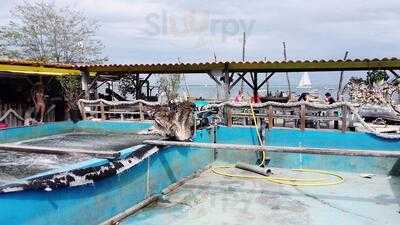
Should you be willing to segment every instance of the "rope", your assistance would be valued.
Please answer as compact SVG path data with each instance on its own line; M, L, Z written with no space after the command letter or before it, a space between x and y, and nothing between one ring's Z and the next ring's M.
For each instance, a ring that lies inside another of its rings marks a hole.
M347 102L337 102L329 105L313 103L309 102L296 102L286 103L270 102L250 104L245 102L237 103L229 101L224 102L215 104L209 104L204 107L204 110L215 108L221 108L227 106L237 108L251 107L256 108L265 108L270 106L280 108L288 108L299 107L302 105L313 108L321 110L327 110L339 108L344 106L349 108L351 112L355 115L357 119L366 130L366 132L381 138L388 139L400 139L400 134L387 134L381 133L377 131L367 123L364 120L358 111L354 104ZM98 104L102 103L106 105L114 106L127 105L135 105L141 103L147 106L160 106L160 104L155 102L148 102L143 100L127 101L109 101L102 99L94 100L90 100L80 99L78 102L78 106L81 112L84 113L84 108L83 104Z
M256 132L258 139L260 147L261 146L265 145L264 144L261 138L260 132L259 131L259 127L257 123L257 119L256 118L254 109L253 109L251 101L249 102L252 114L253 119L254 121ZM264 151L262 151L262 158L260 164L257 166L263 166L265 164L266 158L266 152Z
M364 120L356 108L352 103L346 102L339 102L328 105L308 102L296 102L288 103L268 102L263 103L252 104L252 108L265 108L271 106L279 108L286 108L299 107L303 105L317 109L322 110L326 110L339 108L345 106L349 108L351 112L355 115L357 119L361 124L361 125L367 129L366 133L369 133L382 138L387 139L400 139L400 134L384 134L377 131L367 123ZM210 104L206 106L206 109L215 107L220 108L226 106L237 108L250 107L249 103L244 102L238 103L228 101L217 104Z
M223 166L214 166L211 168L212 172L219 175L237 178L248 179L259 179L268 182L292 186L323 186L336 185L344 182L344 178L338 174L326 171L306 169L294 169L291 171L306 173L310 173L321 174L335 177L336 179L333 181L324 181L328 179L315 178L307 179L302 179L290 177L265 176L243 175L233 174L225 172L220 169L234 168L234 165L225 165Z

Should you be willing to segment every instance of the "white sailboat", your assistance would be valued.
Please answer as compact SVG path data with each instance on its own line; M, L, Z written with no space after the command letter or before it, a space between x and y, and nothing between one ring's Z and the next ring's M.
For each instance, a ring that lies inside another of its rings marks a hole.
M298 85L298 88L303 89L311 89L311 85L312 86L308 72L304 72Z

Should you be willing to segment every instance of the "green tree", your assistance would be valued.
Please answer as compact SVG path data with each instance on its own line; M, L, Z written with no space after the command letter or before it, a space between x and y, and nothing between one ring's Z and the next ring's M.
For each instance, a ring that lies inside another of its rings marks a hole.
M163 93L166 95L167 99L169 102L175 100L179 95L179 90L182 79L182 76L179 74L170 74L166 75L161 75L159 80L158 83L158 87L159 87L158 91L160 95Z
M386 71L382 70L374 70L372 71L367 73L367 77L366 80L368 84L371 84L382 81L387 81L389 78L389 76Z
M107 60L102 54L104 46L100 40L96 38L96 33L100 27L97 22L86 17L81 11L67 7L57 6L53 3L49 3L45 1L29 1L27 0L16 6L11 12L11 18L8 24L0 27L0 53L3 57L23 59L57 63L97 63Z

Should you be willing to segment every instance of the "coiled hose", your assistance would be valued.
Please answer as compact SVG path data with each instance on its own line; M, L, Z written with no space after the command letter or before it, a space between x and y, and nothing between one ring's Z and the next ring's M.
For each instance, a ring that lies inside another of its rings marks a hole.
M258 179L278 184L293 186L321 186L336 185L344 182L344 178L338 174L326 171L319 170L305 169L293 169L292 171L296 172L318 174L327 175L335 178L335 180L331 181L327 178L304 179L288 177L267 176L253 175L246 175L232 174L224 171L230 168L235 168L235 165L223 165L221 166L213 166L211 169L213 173L224 176L231 177L246 179ZM254 122L259 143L261 146L263 143L258 128L257 121L253 107L250 101L250 106ZM264 165L266 161L267 156L265 151L262 151L262 159L259 165L260 166Z

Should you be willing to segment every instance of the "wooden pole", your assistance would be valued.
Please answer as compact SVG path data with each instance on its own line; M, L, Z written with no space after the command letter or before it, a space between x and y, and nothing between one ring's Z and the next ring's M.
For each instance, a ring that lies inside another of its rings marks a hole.
M226 63L225 65L224 74L223 73L224 77L224 87L225 95L224 97L225 101L229 101L230 95L230 82L229 69L228 71L229 64Z
M246 43L246 34L247 33L243 32L243 37L242 52L242 61L244 62L245 61L245 57Z
M228 106L226 107L227 113L227 126L230 127L231 127L233 123L232 114L232 108Z
M140 99L141 95L142 86L141 83L140 78L140 74L136 74L135 77L135 99L138 100Z
M341 129L342 127L342 132L346 132L347 130L347 115L348 107L346 106L342 106L342 113L341 117L342 123Z
M190 142L168 141L156 140L146 140L142 143L149 144L159 146L175 146L188 147L208 149L215 149L231 151L263 151L283 153L298 153L307 154L330 155L355 156L366 157L381 157L396 158L400 158L400 151L369 150L358 150L346 149L324 148L300 147L273 146L248 145L228 144L218 144L208 143Z
M291 96L291 85L288 72L285 73L288 87L288 92L289 92L288 96L290 100ZM283 50L284 60L286 63L287 59L286 46L286 42L283 42Z
M88 99L88 101L90 96L89 91L88 83L89 81L89 72L85 70L86 71L81 71L81 76L82 90L83 90L85 95L85 99Z
M246 61L245 60L246 46L246 34L247 33L243 32L243 37L242 52L242 62ZM243 93L244 89L244 82L242 78L241 81L241 89L240 89Z
M300 108L300 128L303 132L305 129L305 118L306 112L305 114L306 108L304 104L302 104Z
M15 145L17 144L0 144L0 150L6 151L21 152L33 153L54 154L82 154L93 155L97 157L104 158L114 158L119 157L120 153L116 151L98 151L81 149L65 148L44 147L40 146L17 145Z
M339 82L337 94L337 101L339 101L340 97L340 93L342 88L343 78L344 71L342 70L340 73L340 77ZM346 51L345 53L344 60L346 60L348 56L349 52L350 51Z
M260 103L255 101L258 99L256 98L258 95L258 79L257 74L258 76L257 72L253 72L251 73L253 84L253 91L254 103Z
M143 121L144 119L143 109L143 105L140 101L139 106L139 111L140 117L140 121Z
M102 120L106 120L105 110L104 103L102 102L100 102L100 106L101 118Z
M272 129L273 127L273 110L272 106L269 106L268 109L268 125L269 129Z

